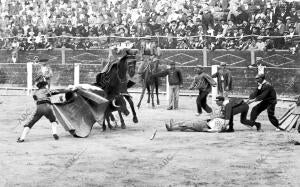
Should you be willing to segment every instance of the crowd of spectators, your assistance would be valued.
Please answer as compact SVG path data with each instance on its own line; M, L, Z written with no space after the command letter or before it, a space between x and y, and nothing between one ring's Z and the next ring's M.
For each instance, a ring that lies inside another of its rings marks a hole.
M298 2L279 0L42 0L0 0L0 48L5 49L34 50L38 48L54 49L64 46L71 49L106 48L113 43L129 40L136 43L145 36L152 36L152 40L160 47L164 49L200 49L206 47L212 50L217 49L227 49L246 50L251 48L260 50L285 49L297 50L298 44L298 33L300 33L300 15Z

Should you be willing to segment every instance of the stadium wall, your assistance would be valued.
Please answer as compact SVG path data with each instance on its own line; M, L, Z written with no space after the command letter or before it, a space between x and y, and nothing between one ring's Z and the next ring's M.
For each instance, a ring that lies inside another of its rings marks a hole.
M212 65L217 65L221 62L226 62L233 75L233 85L234 89L233 94L240 95L248 95L256 85L253 79L258 70L247 68L250 64L255 62L256 57L262 57L261 63L266 67L265 71L268 79L275 87L281 97L290 97L296 94L299 83L300 66L299 61L300 57L298 53L293 55L286 51L272 51L268 52L254 51L234 51L218 50L214 51L200 50L162 50L161 62L163 68L170 62L175 61L178 67L182 70L184 79L184 90L188 87L192 81L195 74L194 69L196 65L205 65L205 71L210 74ZM79 77L80 83L93 83L95 80L95 75L102 70L104 64L108 55L108 50L97 50L77 51L56 49L51 51L43 50L23 52L19 52L20 63L16 64L10 64L6 63L8 58L10 58L10 52L5 50L0 51L1 56L0 63L0 88L7 87L26 87L27 83L27 75L26 62L29 62L36 56L49 59L49 64L53 70L54 74L51 85L61 87L74 83L74 63L80 63L80 75ZM165 78L161 79L162 90L165 90ZM138 82L137 75L133 77L134 81ZM134 87L139 88L139 83Z

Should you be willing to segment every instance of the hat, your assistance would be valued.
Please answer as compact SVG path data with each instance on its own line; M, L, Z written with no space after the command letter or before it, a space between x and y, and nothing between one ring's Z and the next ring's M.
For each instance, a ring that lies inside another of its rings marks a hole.
M40 59L39 62L47 62L49 60L47 59Z
M194 68L197 69L203 69L203 66L199 65L198 65Z
M255 24L255 20L250 20L250 24L253 23L251 24Z
M39 59L39 56L34 56L34 59Z
M221 66L225 66L228 65L224 62L221 62L220 65Z
M216 101L224 101L226 99L222 96L217 96L215 100Z
M286 20L291 19L291 18L292 17L288 16L287 15Z
M175 20L173 20L169 23L173 23L173 22L177 23L177 21Z
M257 74L255 77L255 79L259 79L260 78L265 79L265 75L263 74Z
M257 62L259 60L263 60L263 58L261 57L256 57Z
M171 65L175 65L175 63L176 62L172 61L168 64Z

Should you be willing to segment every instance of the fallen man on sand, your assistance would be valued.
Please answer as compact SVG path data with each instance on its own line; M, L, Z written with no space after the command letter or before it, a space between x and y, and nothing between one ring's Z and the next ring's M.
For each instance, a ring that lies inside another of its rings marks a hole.
M201 120L201 119L189 121L174 122L174 121L175 120L171 119L169 124L165 124L166 127L168 131L173 131L178 130L183 131L187 131L206 132L222 132L226 130L227 125L226 120L225 120L221 118L215 118L211 120Z
M218 96L215 101L218 106L221 107L220 113L215 116L209 120L201 120L199 119L191 121L179 122L174 123L174 121L170 119L170 123L165 125L168 131L177 130L185 131L186 130L190 130L200 132L234 132L233 123L234 115L240 114L240 122L246 126L251 128L256 125L247 119L247 115L249 108L248 104L243 101L242 99L234 98L227 100L222 96ZM257 130L259 130L261 126L257 126Z

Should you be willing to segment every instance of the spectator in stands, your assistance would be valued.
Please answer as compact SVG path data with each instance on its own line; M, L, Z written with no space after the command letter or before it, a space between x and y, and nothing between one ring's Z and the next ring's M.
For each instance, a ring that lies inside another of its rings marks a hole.
M85 37L102 35L107 36L111 35L121 23L130 31L124 35L130 34L131 27L138 22L145 22L138 25L136 30L137 36L155 35L155 32L159 27L163 32L165 27L169 27L169 31L174 36L188 36L208 34L209 26L214 30L213 36L217 36L221 25L224 37L227 32L227 27L244 27L244 33L248 35L253 33L252 30L256 23L259 28L273 22L272 29L275 33L277 26L279 31L276 35L283 36L285 30L289 30L289 24L294 22L295 30L299 33L300 29L299 20L299 12L295 6L296 2L281 2L273 1L269 2L258 0L250 1L224 0L220 2L215 0L206 3L188 0L185 5L178 0L170 2L165 0L152 2L152 7L151 9L148 2L135 1L120 3L119 1L101 2L97 2L88 0L81 2L76 0L60 1L55 0L47 1L36 1L38 2L27 1L23 3L19 0L16 0L2 5L0 21L0 27L3 31L2 41L5 48L10 49L13 39L6 40L4 37L16 36L20 38L23 33L27 38L31 36L30 31L35 38L40 31L42 36L47 33L48 37L52 37L61 36L64 30L68 36L76 36L76 29L79 29L80 35ZM193 47L201 48L204 44L208 46L216 40L205 38L196 38L188 39L188 43L193 43ZM49 43L56 47L68 46L74 41L70 39L54 38L49 38ZM227 17L234 22L222 20L220 24L215 23L217 18ZM89 39L85 39L84 43L89 47L93 42ZM30 40L25 48L35 49ZM273 45L276 47L282 47L279 45ZM160 33L161 36L167 33ZM176 23L180 23L179 28ZM185 29L180 26L185 25ZM278 38L278 41L273 43L280 43ZM226 14L229 10L229 16ZM179 45L185 48L185 45ZM236 46L231 48L240 48ZM197 42L202 44L196 45Z
M12 51L12 54L11 59L10 57L7 61L7 63L20 63L18 56L18 52L16 51Z

